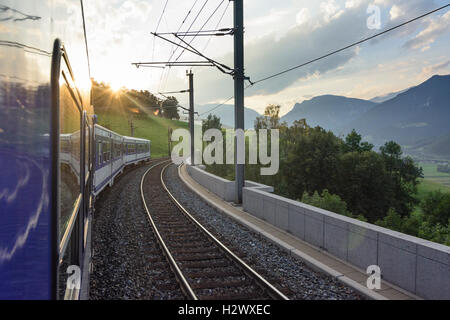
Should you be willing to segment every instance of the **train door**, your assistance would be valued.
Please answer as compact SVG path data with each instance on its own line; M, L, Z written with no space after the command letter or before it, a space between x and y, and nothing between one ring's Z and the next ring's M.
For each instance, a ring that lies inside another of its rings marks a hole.
M85 180L85 147L86 143L85 118L82 101L76 86L65 47L60 45L61 54L59 90L58 104L59 108L59 137L70 137L70 146L69 150L62 149L58 150L61 155L67 153L71 157L60 157L58 177L58 200L56 209L59 227L58 266L58 288L57 299L77 299L79 295L79 289L67 290L66 285L67 270L69 266L81 268L82 248L80 241L83 231ZM64 158L70 159L67 163Z
M125 151L124 144L125 146L124 138L121 138L121 142L120 146L121 150L121 166L123 167L125 163Z

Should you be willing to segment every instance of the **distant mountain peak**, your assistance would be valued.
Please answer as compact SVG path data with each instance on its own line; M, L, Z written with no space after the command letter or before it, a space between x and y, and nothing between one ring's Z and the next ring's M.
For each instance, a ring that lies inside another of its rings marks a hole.
M341 96L328 94L314 97L309 100L305 100L301 103L296 103L291 111L282 117L281 120L287 122L289 126L296 120L306 118L307 123L312 126L316 126L318 125L329 130L334 130L341 126L345 123L353 120L376 105L375 103L369 101Z
M349 131L351 126L364 135L371 138L371 143L380 144L387 140L393 140L401 144L412 146L423 140L436 139L441 136L450 134L450 128L448 124L450 121L450 90L450 75L436 75L416 86L412 87L397 95L391 99L379 104L375 107L347 126L345 131Z

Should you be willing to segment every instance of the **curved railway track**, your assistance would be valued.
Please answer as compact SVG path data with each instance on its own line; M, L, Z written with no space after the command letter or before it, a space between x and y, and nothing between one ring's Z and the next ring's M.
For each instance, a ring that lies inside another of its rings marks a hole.
M171 164L167 160L151 166L142 176L140 189L143 205L156 238L181 288L188 299L197 300L210 300L265 299L288 300L288 298L224 245L199 223L175 198L167 188L163 178L165 169Z

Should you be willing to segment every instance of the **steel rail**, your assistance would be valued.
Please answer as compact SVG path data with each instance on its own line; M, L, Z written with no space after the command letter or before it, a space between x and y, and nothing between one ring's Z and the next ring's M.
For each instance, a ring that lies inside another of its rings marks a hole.
M194 223L198 228L230 258L252 279L254 279L259 286L266 290L269 295L273 298L277 300L288 300L290 299L286 296L271 284L262 276L258 273L229 249L196 220L181 204L173 195L168 189L164 181L163 176L166 169L171 163L165 165L161 172L160 176L162 185L165 190L171 199L174 203L190 221Z
M170 267L175 274L176 278L180 285L182 290L186 295L189 299L194 300L199 300L198 299L188 282L186 278L178 266L163 239L154 221L151 216L150 212L147 206L145 199L143 188L145 178L150 170L162 164L172 160L165 160L167 161L162 161L148 168L142 177L140 187L142 201L148 217L150 224L151 224L159 244L170 265Z

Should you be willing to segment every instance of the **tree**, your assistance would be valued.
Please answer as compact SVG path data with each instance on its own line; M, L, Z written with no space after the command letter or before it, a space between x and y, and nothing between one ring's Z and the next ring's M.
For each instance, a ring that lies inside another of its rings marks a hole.
M209 129L216 129L220 130L222 129L222 125L220 121L220 118L215 115L209 114L207 118L208 119L203 120L202 123L202 131L205 132Z
M283 190L287 196L296 199L300 199L305 191L311 193L315 191L322 192L325 188L336 194L336 175L341 142L334 134L319 127L311 128L294 127L288 129L286 134L283 134L282 146L280 148L284 148L280 171ZM289 135L289 138L284 138Z
M389 174L390 180L386 187L393 194L392 201L390 205L393 208L403 217L408 215L414 208L419 203L415 195L417 192L417 186L419 183L419 178L423 177L423 173L422 168L417 167L412 158L408 157L402 158L402 147L393 141L389 141L384 146L380 147L381 155L385 161L386 170Z
M400 215L391 208L390 208L386 216L381 220L376 221L375 224L385 228L397 231L402 232L404 221Z
M361 214L371 222L381 219L386 215L390 207L392 195L386 187L389 182L389 176L386 172L385 165L382 156L375 152L364 151L366 152L355 152L347 153L340 156L338 172L339 177L338 180L336 193L342 197L346 202L350 211L355 214Z
M169 97L164 101L163 102L162 107L162 111L163 117L170 119L179 119L180 117L178 113L178 105L179 107L178 100L174 97Z
M439 223L444 226L447 225L450 218L450 193L443 193L440 191L436 191L434 192L430 192L424 199L421 204L422 209L426 218L431 225L434 225Z
M281 107L278 105L270 105L268 106L267 106L263 115L259 117L256 118L254 126L255 130L257 131L260 129L277 129L281 127L279 126L285 125L284 123L280 123L280 117L279 115Z
M431 241L444 244L450 247L450 220L447 224L447 226L442 225L439 223L433 226L430 222L426 221L420 227L418 236L422 238L427 239Z
M361 135L358 134L354 128L351 133L346 136L345 141L345 142L342 147L343 147L343 151L344 153L351 152L359 152L372 151L374 145L367 142L361 142L362 138Z
M385 143L385 145L380 147L380 151L385 160L386 166L387 171L392 172L398 171L400 167L401 158L403 151L402 153L401 146L394 141L390 141Z

